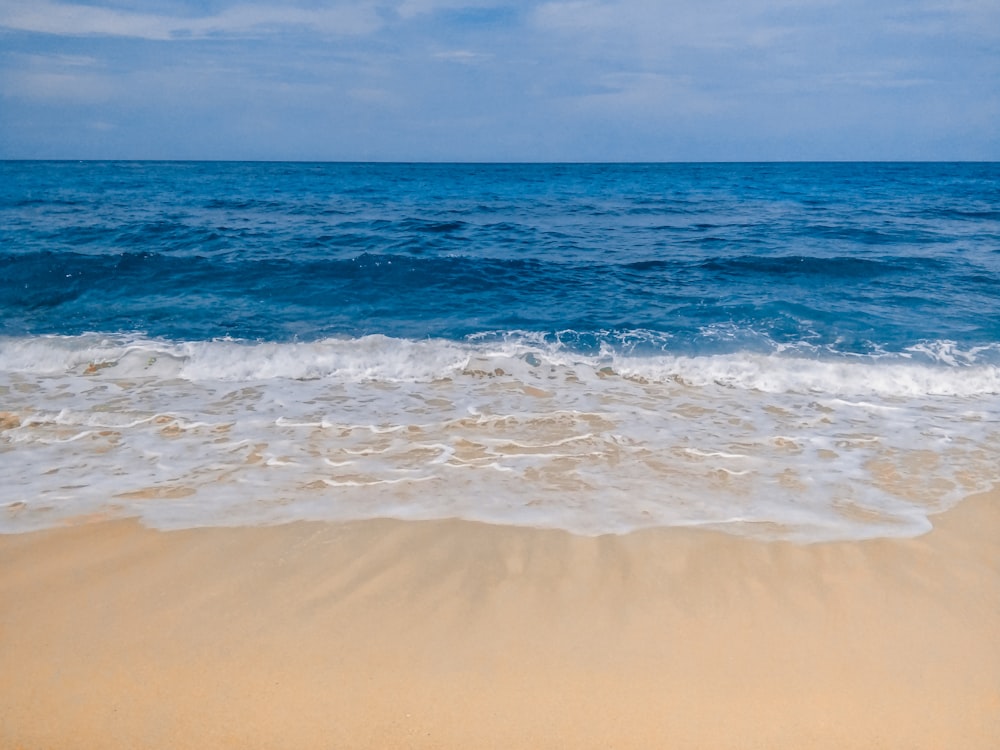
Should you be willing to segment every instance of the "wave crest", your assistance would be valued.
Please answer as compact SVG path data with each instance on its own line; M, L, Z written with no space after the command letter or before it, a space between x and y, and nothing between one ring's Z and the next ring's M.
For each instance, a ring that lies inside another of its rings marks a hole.
M772 345L771 352L749 351L696 356L669 354L670 336L650 332L636 331L585 335L568 331L553 334L522 332L484 333L459 341L437 339L415 340L373 335L351 338L330 338L312 342L180 341L95 335L0 338L0 371L45 375L80 374L105 378L176 378L194 381L251 382L277 379L404 383L499 373L529 381L574 378L590 381L614 376L649 382L700 388L712 386L772 393L816 393L836 396L869 395L906 398L942 396L970 397L1000 395L1000 344L965 348L948 341L924 342L894 354L838 356L807 346Z

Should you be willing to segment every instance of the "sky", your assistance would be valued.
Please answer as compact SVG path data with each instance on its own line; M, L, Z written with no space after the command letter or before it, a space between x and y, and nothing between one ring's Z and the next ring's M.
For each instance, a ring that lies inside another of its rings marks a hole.
M1000 160L1000 0L202 0L0 0L0 158L405 161L762 161L785 160Z

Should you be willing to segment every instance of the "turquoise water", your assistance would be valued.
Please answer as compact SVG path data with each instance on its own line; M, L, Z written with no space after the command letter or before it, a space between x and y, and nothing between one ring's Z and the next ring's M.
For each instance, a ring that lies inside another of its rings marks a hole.
M997 480L1000 397L1000 164L466 165L76 162L0 162L0 389L2 401L0 529L33 529L81 514L137 515L158 526L279 522L296 518L459 517L605 533L657 525L702 525L750 535L811 540L920 533L930 516Z

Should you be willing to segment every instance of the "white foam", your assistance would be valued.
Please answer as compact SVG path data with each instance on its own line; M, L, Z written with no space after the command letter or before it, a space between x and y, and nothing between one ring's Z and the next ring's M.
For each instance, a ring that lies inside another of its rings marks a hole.
M621 375L662 382L673 380L694 387L713 385L772 393L810 393L842 397L866 397L974 396L1000 394L1000 366L992 364L944 367L898 360L892 361L885 357L836 361L779 355L740 354L698 357L622 358L614 367Z
M493 376L499 374L521 376L548 368L581 367L579 374L592 380L612 374L664 383L675 382L696 387L714 385L773 393L814 393L840 397L949 395L953 396L1000 395L1000 344L961 350L953 341L925 342L897 355L821 357L822 352L807 346L774 345L774 354L740 353L705 356L638 356L618 353L605 343L597 355L578 354L537 334L525 334L491 342L393 339L379 334L353 339L328 339L307 343L253 343L240 341L176 342L149 339L103 336L0 338L0 372L42 375L79 374L99 379L177 378L195 382L256 382L280 379L358 382L419 383L465 375ZM914 362L914 353L924 354L924 361Z
M0 339L0 411L9 412L0 441L0 530L39 528L75 515L99 512L138 516L150 524L168 527L396 516L410 518L460 517L493 522L556 527L590 535L661 525L708 525L741 534L809 540L915 534L928 529L928 516L998 481L1000 446L1000 373L996 347L962 350L946 341L897 355L833 357L803 350L690 356L626 354L607 346L587 356L542 336L481 337L467 342L399 340L378 336L307 343L185 342L93 335Z

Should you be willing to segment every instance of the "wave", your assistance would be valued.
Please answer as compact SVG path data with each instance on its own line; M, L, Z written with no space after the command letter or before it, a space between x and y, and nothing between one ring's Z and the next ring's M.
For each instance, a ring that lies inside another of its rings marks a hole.
M604 332L598 339L569 330L551 334L514 331L478 333L462 341L439 339L414 340L371 335L354 338L329 338L313 342L185 341L102 335L18 337L0 338L0 371L43 375L78 374L117 379L148 377L209 381L250 382L278 379L355 382L418 383L457 377L501 374L534 380L546 374L551 379L583 375L589 379L617 377L652 383L674 383L698 389L711 386L770 393L812 393L839 396L871 395L905 398L943 396L970 397L1000 395L1000 343L966 348L949 341L925 341L899 353L835 356L807 344L789 345L772 344L770 353L749 351L697 356L668 354L671 336L649 331ZM587 340L591 354L578 350L581 337Z
M712 259L702 263L700 267L709 270L742 275L748 273L777 276L790 275L811 275L835 278L860 278L865 279L886 274L905 272L932 272L945 266L942 262L931 258L909 257L905 258L894 256L879 258L866 258L839 256L819 257L797 255L781 256L754 256L744 255L731 258Z

